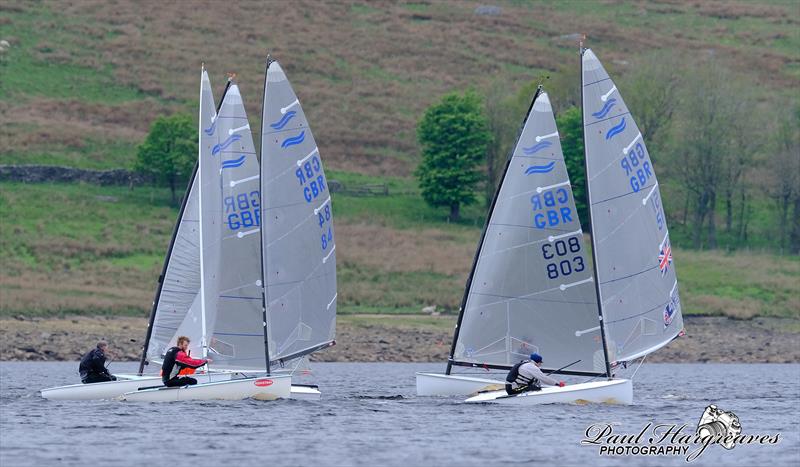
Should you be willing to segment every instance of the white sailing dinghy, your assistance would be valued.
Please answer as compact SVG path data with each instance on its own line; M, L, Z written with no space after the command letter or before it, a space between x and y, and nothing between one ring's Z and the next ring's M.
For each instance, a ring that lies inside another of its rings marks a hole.
M202 319L199 292L201 288L200 219L200 188L199 165L205 154L209 154L211 150L207 143L216 139L214 120L216 114L211 87L207 72L203 69L201 73L201 116L199 134L199 157L191 176L187 193L182 202L158 284L148 325L138 375L117 375L118 381L89 384L79 384L50 388L41 390L42 397L53 400L86 400L115 398L124 393L161 384L161 377L157 375L144 375L144 369L149 360L158 361L165 350L172 346L179 335L188 335L192 340L192 351L196 355L202 352L202 331L200 323ZM222 373L211 376L202 373L194 375L199 382L221 381L232 378L230 374ZM204 109L212 112L203 120Z
M201 146L208 151L201 152L200 169L200 259L201 285L197 300L200 304L201 350L204 357L212 357L214 370L247 375L267 375L263 377L230 378L231 380L176 388L158 387L126 393L121 398L130 401L163 401L254 398L261 399L289 398L291 391L291 374L271 375L267 331L269 322L264 305L261 247L261 199L259 167L249 124L238 85L229 81L216 118L201 105L201 121L211 129L216 137L204 137L205 131L200 133ZM188 314L178 329L191 329L197 324L189 321L194 315ZM156 354L161 355L165 349L157 349Z
M282 367L335 344L336 306L337 295L335 242L331 198L319 151L300 102L279 63L268 57L262 110L261 151L262 234L263 274L265 285L266 314L270 325L267 329L271 363Z
M576 332L576 336L599 337L603 345L606 374L612 374L611 370L655 351L683 333L681 309L667 226L655 173L641 134L636 125L616 86L592 51L582 49L582 91L586 176L594 258L594 281L601 319L599 325ZM632 388L630 380L611 379L509 396L499 391L470 398L467 402L491 402L515 404L536 404L546 402L585 401L632 403Z
M545 371L560 369L562 374L597 376L607 374L602 344L595 329L598 325L598 312L589 259L583 245L583 237L548 95L539 88L533 99L514 150L508 159L503 176L492 203L467 284L445 374L417 373L417 395L466 395L481 391L504 388L504 373L498 380L452 373L457 366L508 371L515 364L536 352L544 356Z

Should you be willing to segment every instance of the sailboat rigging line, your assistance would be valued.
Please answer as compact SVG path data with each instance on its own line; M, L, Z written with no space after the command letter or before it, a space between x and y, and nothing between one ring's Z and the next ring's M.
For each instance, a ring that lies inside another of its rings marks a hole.
M264 234L266 227L260 230L260 260L262 311L265 361L267 375L271 375L271 365L269 353L268 325L267 316L267 301L266 294L267 287L264 275L265 254L264 247ZM263 150L264 150L264 127L266 115L265 111L267 79L269 67L273 61L268 53L265 66L264 81L262 104L261 134L259 152L261 164L259 168L259 192L263 196L264 190L264 186L262 174L265 161ZM263 207L260 207L261 211L261 218L265 220Z
M588 164L588 158L586 152L586 145L584 142L584 155L585 181L587 204L587 210L591 232L592 253L593 265L593 275L597 302L600 331L606 370L606 375L609 380L612 378L611 368L608 351L608 347L604 325L602 301L600 291L600 284L598 276L597 255L596 231L593 223L591 195L589 187ZM586 112L584 100L585 87L583 81L583 56L586 49L581 46L579 55L581 79L581 102L582 122L583 136L585 141L586 135L585 127L586 123Z
M142 375L147 361L147 351L152 334L153 327L159 303L171 256L177 236L189 197L190 192L199 168L199 163L196 162L180 207L177 221L174 227L161 273L158 279L158 283L149 319L138 372L138 375ZM231 84L229 80L217 106L215 116L218 114L225 96Z
M461 304L452 342L445 374L450 375L452 367L455 363L453 359L461 326L469 294L482 247L484 243L487 231L490 224L492 214L496 205L502 185L511 164L514 152L518 144L526 123L532 111L535 101L542 92L542 87L539 86L530 104L524 120L520 126L515 143L507 157L506 163L500 180L494 194L491 205L487 214L475 254L473 260L472 266L467 280L464 293Z
M548 375L553 374L557 374L563 370L578 363L582 361L581 359L575 361L556 370L550 371L546 373Z
M648 354L645 354L642 358L639 364L632 374L629 379L632 380L633 380L636 374L639 370L643 364Z

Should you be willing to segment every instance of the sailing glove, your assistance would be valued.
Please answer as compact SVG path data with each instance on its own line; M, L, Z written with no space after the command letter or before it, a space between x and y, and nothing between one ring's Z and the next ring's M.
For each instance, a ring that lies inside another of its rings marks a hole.
M561 381L558 384L559 387L564 387L566 385L565 382Z

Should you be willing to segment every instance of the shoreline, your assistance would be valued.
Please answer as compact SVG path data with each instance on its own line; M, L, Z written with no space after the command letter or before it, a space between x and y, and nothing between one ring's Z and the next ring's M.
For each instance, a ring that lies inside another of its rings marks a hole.
M684 318L687 334L647 357L647 362L701 363L800 363L800 319L778 318L756 318L749 320L735 320L730 318L689 316ZM55 318L25 317L0 317L0 361L76 361L100 339L106 339L115 352L115 361L139 361L147 318L97 316L71 316ZM447 362L455 316L399 315L343 315L338 318L336 345L312 356L312 361L338 362Z

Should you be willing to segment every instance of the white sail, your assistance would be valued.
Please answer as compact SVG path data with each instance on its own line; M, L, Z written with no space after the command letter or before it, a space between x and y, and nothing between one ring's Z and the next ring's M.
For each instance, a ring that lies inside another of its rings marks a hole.
M490 212L470 280L451 359L454 364L508 368L536 351L543 355L546 368L557 369L575 362L565 372L605 374L605 363L600 338L597 305L589 254L584 247L582 231L576 209L550 101L546 93L539 91L534 99Z
M151 361L158 361L166 350L174 344L178 335L188 335L192 340L190 349L194 355L202 354L203 330L202 320L203 316L199 293L201 289L200 218L200 186L203 171L201 167L202 161L210 156L212 143L216 139L214 122L215 106L209 79L204 69L201 74L201 79L198 139L198 161L192 174L188 192L180 213L173 240L167 255L162 282L155 300L154 314L145 353L146 358Z
M290 360L331 344L335 334L336 300L336 249L330 193L317 146L299 101L279 63L272 61L267 65L262 118L262 179L264 232L263 237L264 273L267 304L268 332L271 360Z
M221 164L221 156L213 151L220 140L217 114L207 73L204 70L203 75L200 103L200 114L201 128L199 140L200 150L198 174L200 182L199 207L201 215L200 242L201 253L200 260L201 288L198 295L197 306L192 309L199 311L199 317L190 312L191 325L200 329L198 344L192 341L192 346L199 346L203 357L208 357L211 332L214 328L217 314L218 279L221 243L221 228L222 209L220 168ZM226 96L230 85L225 90Z
M216 266L216 276L207 276L215 288L206 303L207 310L213 307L214 311L208 314L209 319L213 316L213 323L208 323L209 343L208 355L214 360L212 368L225 369L266 370L260 251L260 215L259 166L247 117L238 85L231 82L223 99L216 121L217 141L210 154L218 163L220 203L216 205L221 221L219 227L219 259Z
M582 57L583 114L587 173L587 184L590 200L593 241L606 338L611 362L627 361L657 350L677 336L683 327L677 281L667 226L653 165L641 134L617 88L591 50L586 50Z

